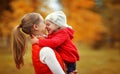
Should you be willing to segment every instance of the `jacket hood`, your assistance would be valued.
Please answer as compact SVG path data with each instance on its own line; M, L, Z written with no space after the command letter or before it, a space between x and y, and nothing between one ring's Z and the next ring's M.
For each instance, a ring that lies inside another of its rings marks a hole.
M71 39L72 39L74 34L74 30L70 28L65 28L65 30L68 34L70 38Z

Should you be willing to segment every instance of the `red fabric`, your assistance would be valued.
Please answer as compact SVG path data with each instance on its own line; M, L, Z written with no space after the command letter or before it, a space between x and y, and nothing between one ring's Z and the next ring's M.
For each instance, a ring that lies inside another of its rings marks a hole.
M40 61L39 57L39 53L41 49L42 48L38 46L40 45L34 44L32 46L32 60L35 71L35 74L52 74L52 73L46 64L44 64ZM64 67L63 61L59 54L55 51L54 51L58 61L60 64L63 69Z
M54 33L50 35L49 35L47 39L40 39L39 41L39 45L42 47L47 46L52 48L56 50L56 52L57 50L59 54L60 54L64 61L68 62L69 63L75 62L79 60L79 55L76 47L73 43L71 39L73 38L73 35L74 31L72 29L68 28L64 28L62 29L61 29Z

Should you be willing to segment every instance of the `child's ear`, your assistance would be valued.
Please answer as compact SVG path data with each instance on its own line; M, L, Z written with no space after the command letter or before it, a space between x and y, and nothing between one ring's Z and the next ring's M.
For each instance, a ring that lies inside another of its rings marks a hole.
M35 30L38 30L38 25L34 24L33 27Z

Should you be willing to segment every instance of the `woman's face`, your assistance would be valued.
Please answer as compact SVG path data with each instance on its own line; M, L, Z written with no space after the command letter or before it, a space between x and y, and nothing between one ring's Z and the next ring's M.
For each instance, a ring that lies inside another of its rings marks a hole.
M48 32L48 34L50 34L56 31L58 31L56 30L60 27L55 24L49 21L46 21L46 28Z
M45 33L46 35L46 26L44 22L44 21L40 23L39 26L39 33L44 35Z
M33 29L34 27L34 33L33 31L34 35L46 35L46 24L45 26L44 21L43 21L38 24L34 24Z

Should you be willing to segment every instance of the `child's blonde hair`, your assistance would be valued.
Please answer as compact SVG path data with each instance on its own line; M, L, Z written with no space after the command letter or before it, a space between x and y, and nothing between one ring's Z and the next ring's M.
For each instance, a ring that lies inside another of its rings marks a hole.
M12 48L14 59L17 69L18 69L22 68L20 67L24 65L23 55L24 55L26 48L25 49L26 45L26 38L24 34L23 35L22 31L26 34L31 35L33 33L33 29L32 28L34 24L38 24L42 22L40 21L43 21L43 19L41 15L37 13L30 13L26 14L23 18L22 17L21 24L15 27L12 34Z

